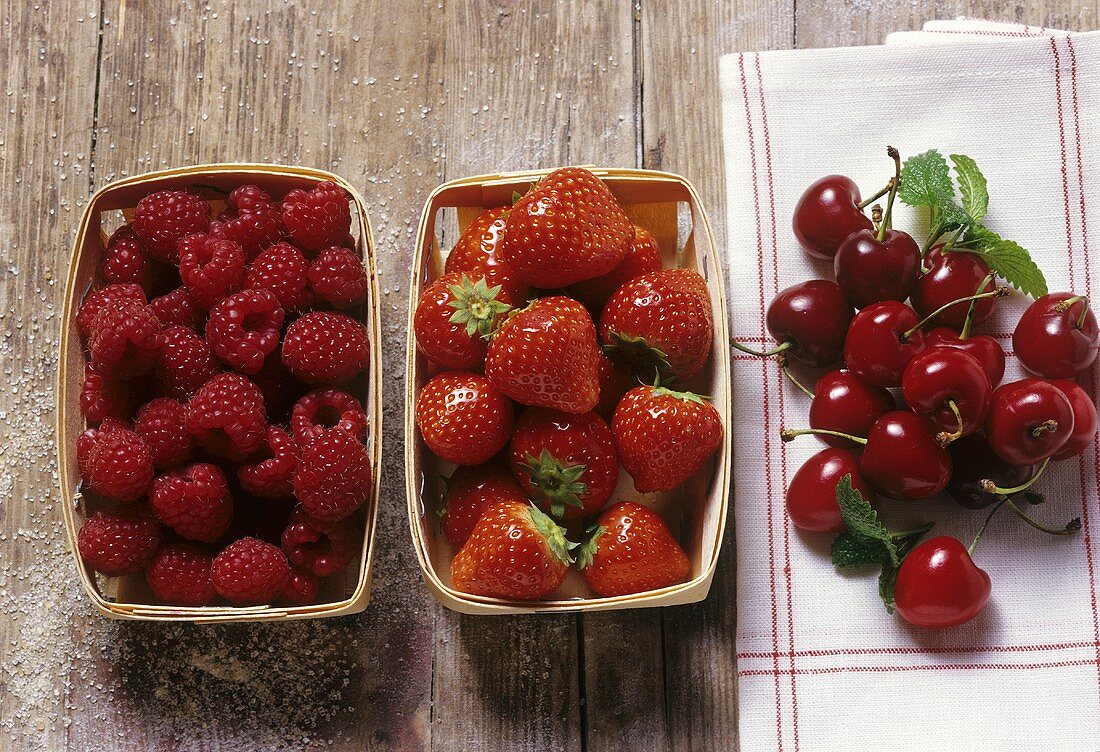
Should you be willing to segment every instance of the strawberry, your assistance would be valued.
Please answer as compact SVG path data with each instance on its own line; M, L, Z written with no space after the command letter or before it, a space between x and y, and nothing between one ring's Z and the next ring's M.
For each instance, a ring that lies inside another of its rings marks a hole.
M472 278L484 277L489 287L501 286L500 298L514 306L527 301L530 289L516 274L515 270L500 257L499 248L510 207L499 207L487 210L478 216L465 230L446 259L445 268L446 273L464 272Z
M518 419L510 447L510 465L513 473L530 495L537 500L539 506L557 518L573 519L594 513L606 504L615 488L619 472L619 464L613 436L605 421L593 412L577 415L539 408L525 410Z
M565 539L565 530L535 506L517 501L503 501L490 506L478 521L465 544L452 561L452 584L455 589L474 595L527 600L538 599L556 590L564 581L573 561L569 552L578 545Z
M599 398L598 366L599 352L593 322L584 307L571 299L559 296L538 299L514 314L502 325L489 344L484 373L496 389L523 404L560 410L571 413L587 413L595 407Z
M483 365L487 347L487 340L500 316L510 309L509 301L501 297L502 289L498 286L489 288L484 277L472 282L465 273L449 273L438 278L426 287L414 315L414 329L418 348L434 363L445 369L479 369Z
M608 273L624 259L633 234L633 226L606 185L589 170L573 167L556 170L545 177L514 204L507 216L505 232L500 245L500 256L514 268L520 279L533 286L546 289L559 288Z
M528 500L524 491L501 462L493 461L479 465L458 467L448 480L441 513L443 531L450 542L457 548L462 547L485 510L494 504L503 501L516 501L526 504Z
M695 271L684 269L669 269L643 275L627 282L611 296L600 318L600 336L606 352L613 358L629 365L644 379L683 382L695 376L703 367L711 351L713 327L710 299L705 280Z
M601 352L598 367L598 376L600 393L599 402L594 411L606 420L610 421L621 398L632 388L638 384L632 373L622 365L613 361Z
M660 248L653 234L641 226L635 226L633 237L623 260L609 272L598 277L571 285L567 291L570 296L585 304L594 316L599 314L612 294L625 283L639 276L662 269L662 260Z
M673 490L696 472L723 442L723 427L717 410L701 396L686 392L675 392L664 387L640 386L628 392L619 403L612 420L612 430L622 466L632 475L635 489L642 493Z
M692 566L683 550L673 537L663 519L645 506L632 502L619 502L608 509L600 516L589 540L583 544L578 553L578 565L583 569L586 581L597 594L604 597L618 596L658 589L686 581Z
M426 444L441 459L459 465L476 465L488 461L508 443L514 423L513 406L509 399L491 385L486 377L468 372L450 371L436 375L423 388L417 398L415 409L417 425Z

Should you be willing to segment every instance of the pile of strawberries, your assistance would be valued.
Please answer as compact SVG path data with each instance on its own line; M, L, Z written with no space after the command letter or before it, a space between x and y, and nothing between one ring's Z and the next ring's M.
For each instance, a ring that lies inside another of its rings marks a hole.
M279 202L255 185L241 185L226 196L224 210L212 221L210 203L190 190L159 190L140 199L131 221L111 234L100 265L106 285L86 295L75 321L88 353L79 403L90 427L76 442L84 499L94 511L78 533L78 548L86 565L110 578L142 572L158 602L186 606L314 603L325 578L344 569L358 551L363 526L354 513L370 495L372 470L367 448L368 416L352 392L368 366L369 335L361 321L368 282L352 237L348 194L328 181L307 190L292 190Z
M596 595L613 596L652 590L685 581L692 566L662 517L635 501L619 501L608 508L623 468L638 494L676 489L699 470L722 443L723 429L718 412L702 397L686 391L711 356L713 322L705 279L690 269L663 269L659 246L650 231L633 225L607 186L589 170L565 167L548 175L508 206L486 210L467 228L446 260L445 274L424 288L413 320L417 345L435 373L419 393L415 408L417 426L427 447L444 461L458 466L449 478L441 512L443 532L457 551L452 563L452 587L469 594L512 599L539 599L558 589L576 562ZM587 535L583 545L569 541L577 532Z

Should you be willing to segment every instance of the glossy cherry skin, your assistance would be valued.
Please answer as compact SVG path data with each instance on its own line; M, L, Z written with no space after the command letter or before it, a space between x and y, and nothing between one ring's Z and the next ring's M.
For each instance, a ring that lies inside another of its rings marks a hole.
M996 496L984 490L980 482L988 478L1002 488L1016 487L1032 476L1033 466L1008 464L994 452L983 434L975 433L951 443L949 447L953 466L951 479L945 489L955 502L964 507L974 509L985 507L997 500Z
M961 435L966 436L980 429L987 418L992 398L992 388L984 370L977 360L960 350L949 348L930 348L916 355L905 369L902 380L902 394L910 409L924 417L936 430L951 434L961 429ZM962 419L961 424L949 405L953 401Z
M1034 301L1021 317L1013 333L1013 348L1022 365L1033 373L1049 378L1071 378L1090 366L1096 358L1100 339L1100 329L1091 308L1086 312L1082 326L1078 329L1077 322L1086 303L1083 299L1076 301L1064 311L1058 311L1059 303L1075 295L1069 292L1049 293Z
M814 367L827 367L839 362L843 350L846 333L852 317L852 310L835 282L824 280L810 280L787 288L779 292L769 305L766 316L767 330L778 343L791 342L791 347L785 351L789 358Z
M906 301L917 282L921 266L920 248L909 233L888 229L880 242L874 230L861 230L847 237L841 245L834 259L834 270L837 282L849 303L859 309L884 300Z
M975 358L986 373L992 387L998 386L1003 378L1005 369L1005 352L995 338L985 335L971 335L965 340L959 338L959 333L949 327L939 327L928 332L925 337L927 348L948 347L963 351Z
M844 346L844 359L848 368L873 385L884 387L900 386L903 372L911 359L925 348L925 334L919 330L907 337L902 336L919 323L919 318L911 307L896 301L884 301L864 308L851 320Z
M1097 428L1097 407L1087 392L1075 382L1068 380L1055 380L1050 383L1064 393L1070 402L1074 413L1074 429L1065 445L1051 457L1055 460L1062 460L1074 457L1082 453L1093 442Z
M789 518L796 527L810 532L838 532L845 528L836 499L836 486L845 475L850 475L853 488L859 491L865 499L874 504L875 496L860 474L856 456L846 449L827 448L808 458L791 480L786 493L786 506Z
M895 409L896 401L889 391L871 384L850 371L836 370L827 373L818 380L814 389L815 395L809 408L809 423L812 428L832 430L860 437L866 436L873 424L885 413ZM826 435L817 435L818 439L831 446L854 448L856 444L847 439Z
M985 429L990 446L1006 462L1021 465L1036 464L1058 452L1074 433L1074 411L1069 399L1060 389L1049 382L1032 378L1003 384L994 391L990 412ZM1038 436L1033 432L1048 421L1056 422L1052 430L1041 430Z
M997 287L993 279L983 285L991 270L978 254L962 251L951 251L944 253L941 246L936 245L925 258L928 269L917 281L911 295L910 302L921 317L926 317L940 307L958 299L984 292L991 292ZM968 301L959 303L938 314L928 323L932 326L948 327L961 332L970 305ZM972 326L984 323L992 315L996 299L988 298L975 301Z
M975 565L967 549L958 539L946 536L940 536L925 541L914 548L903 560L897 575L894 594L896 609L900 616L915 626L941 628L957 626L974 618L987 605L991 592L991 582L987 573Z
M858 187L851 179L840 175L830 175L820 179L807 188L797 203L793 218L793 229L796 237L806 252L815 257L828 260L834 257L842 242L853 232L874 227L872 222L857 206L861 199Z
M867 436L867 442L859 462L864 479L880 492L894 498L912 500L928 498L943 490L951 476L952 465L949 453L937 443L934 435L924 419L909 411L892 411L882 416L872 427Z

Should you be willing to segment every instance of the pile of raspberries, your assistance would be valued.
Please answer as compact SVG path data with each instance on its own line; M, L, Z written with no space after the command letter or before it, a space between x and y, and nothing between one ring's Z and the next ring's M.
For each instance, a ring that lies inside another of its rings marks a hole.
M161 190L141 198L130 222L110 235L100 268L105 285L85 296L74 321L88 353L79 403L90 427L76 440L83 495L93 513L78 532L78 549L86 565L109 578L143 572L156 601L180 606L285 604L314 604L326 578L343 570L358 552L363 523L355 513L371 494L372 468L367 447L368 417L353 392L368 367L369 331L361 322L368 281L351 236L349 197L343 189L327 181L275 200L257 185L240 185L226 197L224 210L212 220L210 204L189 190Z

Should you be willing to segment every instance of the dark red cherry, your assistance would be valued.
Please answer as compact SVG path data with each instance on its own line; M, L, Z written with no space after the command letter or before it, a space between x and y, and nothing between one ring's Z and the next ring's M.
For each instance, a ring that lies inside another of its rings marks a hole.
M977 360L960 350L949 348L930 348L916 355L905 369L902 380L902 394L910 409L925 418L942 435L936 436L943 445L979 430L986 420L992 399L992 388L985 372Z
M863 308L871 304L885 300L906 301L917 282L921 266L920 248L909 233L890 229L878 234L872 229L865 229L848 236L841 245L834 259L834 271L838 285L848 301L857 308Z
M1013 348L1023 366L1033 373L1049 378L1071 378L1089 367L1096 358L1100 341L1100 328L1087 300L1068 291L1048 294L1034 301L1021 317L1013 334Z
M944 628L960 625L974 618L987 605L991 592L991 582L987 573L975 565L966 547L954 537L939 536L919 544L903 560L897 574L894 596L896 609L900 616L910 623L922 627Z
M1021 465L1036 464L1056 454L1067 442L1074 431L1074 411L1069 399L1060 389L1049 382L1032 378L1003 384L994 391L990 412L985 429L990 446L1005 462Z
M779 344L790 343L785 353L789 358L814 367L828 367L838 362L842 355L846 333L852 317L852 309L835 283L827 280L810 280L784 289L777 294L767 309L766 322L769 333Z
M1049 382L1064 393L1070 402L1074 415L1074 429L1065 445L1052 456L1053 460L1062 460L1074 457L1082 453L1093 442L1097 428L1097 408L1090 396L1075 382L1067 380L1056 380Z
M980 293L991 292L997 287L993 279L986 280L990 273L989 267L979 255L961 250L943 252L943 245L936 245L925 258L928 269L917 281L911 295L910 301L917 313L923 318L955 300ZM949 327L957 331L962 330L971 302L959 302L939 313L928 322L930 326ZM995 304L994 297L975 301L971 326L983 324L992 314Z
M825 374L817 381L809 411L809 423L812 428L831 430L860 437L866 436L874 422L885 413L895 409L897 403L889 391L871 384L848 370L835 370ZM841 437L819 434L818 438L825 443L835 447L855 447L854 442Z
M786 508L792 523L800 529L815 532L837 532L845 528L836 499L836 486L845 475L850 475L853 488L859 491L865 499L874 504L876 498L859 473L857 460L854 454L847 450L838 448L827 448L808 458L791 480L786 493Z
M919 322L916 312L905 304L895 301L884 301L864 308L852 319L844 344L844 359L848 368L873 385L884 387L900 386L903 372L911 359L925 348L925 334L917 326Z
M997 496L983 489L982 480L989 479L1002 488L1013 488L1022 484L1031 477L1033 469L1031 465L1013 465L1002 460L992 449L982 433L974 433L951 443L948 448L952 458L952 476L946 488L948 495L961 506L974 509L985 507L998 500Z
M992 337L985 335L971 335L964 339L953 328L939 327L928 332L925 337L927 348L946 347L960 350L975 358L982 367L994 388L1000 384L1005 370L1005 353L1000 344Z
M813 183L801 196L795 208L792 225L796 237L806 252L815 257L828 260L833 258L841 244L850 234L859 230L872 228L872 222L858 206L860 199L859 189L851 179L840 175L829 175Z
M948 451L938 444L934 434L922 418L909 411L892 411L882 416L872 427L867 436L867 442L859 462L864 479L883 494L900 499L923 499L934 495L945 488L951 474L951 459Z

